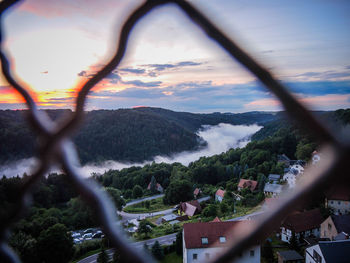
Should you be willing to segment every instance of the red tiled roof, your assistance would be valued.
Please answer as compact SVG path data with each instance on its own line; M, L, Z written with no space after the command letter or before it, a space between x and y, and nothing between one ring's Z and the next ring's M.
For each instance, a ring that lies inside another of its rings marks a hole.
M249 226L251 222L245 221L227 221L223 222L209 222L187 223L183 225L185 245L187 249L196 248L219 247L226 247L232 242L235 237L233 230L238 226ZM208 238L208 244L202 244L202 238L204 237ZM226 243L220 243L219 240L220 237L226 237Z
M337 200L350 201L350 186L346 184L341 184L343 185L336 185L332 187L325 193L328 200Z
M217 190L215 195L217 195L223 197L224 197L225 191L226 190L219 189Z
M215 217L211 222L222 222L219 217Z
M240 179L238 186L238 187L243 188L248 188L252 191L254 191L257 186L258 182L253 180Z
M303 231L309 230L320 227L320 225L324 220L321 214L319 209L315 209L304 212L298 212L291 214L286 218L282 224L282 226L293 231L297 233L299 233Z

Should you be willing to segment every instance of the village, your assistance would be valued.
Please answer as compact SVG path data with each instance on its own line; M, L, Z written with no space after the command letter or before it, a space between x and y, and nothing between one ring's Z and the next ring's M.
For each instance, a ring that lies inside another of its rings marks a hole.
M155 212L134 214L130 213L120 213L125 229L135 241L158 237L160 235L167 235L181 231L181 235L173 235L173 243L179 243L177 239L181 238L181 246L182 262L203 262L214 258L225 250L235 240L235 229L240 228L249 228L259 217L273 209L274 204L278 203L280 197L284 192L293 190L304 175L307 164L301 160L291 160L284 154L278 156L278 162L284 165L284 175L270 174L262 187L257 180L240 179L235 191L218 188L213 195L207 195L198 187L193 192L193 199L186 202L181 202L173 208ZM305 262L309 263L332 262L343 262L343 258L349 256L350 240L350 192L348 186L337 185L327 190L323 207L293 211L287 216L263 244L258 244L241 253L239 257L235 262ZM263 200L253 209L239 213L242 199L248 194L256 194L259 190L263 189ZM151 245L155 257L165 262L164 253L172 252L168 247L156 242ZM138 206L149 207L156 199L148 199L132 203L132 206ZM322 155L314 151L309 165L313 166L322 160ZM155 187L159 193L156 197L162 196L163 188L157 181ZM228 211L232 204L234 211ZM151 249L146 244L145 249ZM151 186L151 181L148 185L149 190Z

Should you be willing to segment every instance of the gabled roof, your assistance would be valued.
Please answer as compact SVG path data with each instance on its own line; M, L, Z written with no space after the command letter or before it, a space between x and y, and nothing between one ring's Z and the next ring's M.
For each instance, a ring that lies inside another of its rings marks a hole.
M343 232L350 234L350 214L346 215L333 215L331 216L338 233Z
M282 226L293 231L297 233L308 230L310 230L315 228L319 228L321 223L324 221L319 209L315 209L304 212L298 212L288 215L282 224Z
M219 196L224 197L225 191L226 190L219 189L217 190L215 195Z
M223 222L209 222L187 223L183 225L185 245L187 249L197 248L218 247L227 247L234 240L235 236L233 231L238 225L244 227L250 227L250 221L227 221ZM219 240L220 237L226 237L226 243L220 243ZM208 244L202 244L202 238L208 238Z
M349 262L350 254L350 240L344 240L340 241L331 241L327 242L327 241L323 242L319 242L319 246L323 256L326 262L330 262L345 263Z
M198 200L192 200L194 201L185 202L181 202L180 205L180 211L183 211L186 215L191 216L195 215L198 211L199 214L202 210L202 209Z
M282 259L287 261L288 260L303 260L304 258L298 253L294 250L289 250L287 251L280 251L276 252L281 256Z
M279 184L272 184L266 183L264 188L264 192L267 192L278 193L278 194L282 192L282 190L283 186Z
M332 187L325 193L328 200L333 200L346 201L350 201L350 185L344 184L340 185L336 185Z
M238 186L240 188L247 188L251 190L252 191L254 191L256 189L258 182L253 180L241 179L240 180Z

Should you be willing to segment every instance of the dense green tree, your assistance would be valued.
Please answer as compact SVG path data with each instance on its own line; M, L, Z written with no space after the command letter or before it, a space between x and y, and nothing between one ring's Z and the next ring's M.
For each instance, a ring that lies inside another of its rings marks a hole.
M42 261L46 262L59 263L69 262L72 256L74 251L72 238L68 232L68 229L64 225L60 224L56 224L46 230L42 231L38 239L37 250L40 257Z
M133 198L137 199L138 198L142 197L143 195L143 189L140 187L142 186L136 185L133 187L132 194ZM154 178L153 176L152 178Z
M158 239L154 244L151 249L151 251L153 255L156 259L161 260L164 258L164 251L162 247L160 245L158 241Z
M107 187L105 188L107 192L112 199L116 207L120 212L122 208L125 204L125 200L121 197L121 192L119 190L112 187Z
M147 237L148 237L150 233L154 232L152 231L152 227L149 221L147 220L142 220L139 225L139 227L137 231L140 235L144 234L146 238Z
M214 204L209 204L208 206L204 208L202 212L203 216L208 217L213 217L217 215L217 211L218 209L216 205Z
M187 201L193 199L193 193L192 184L187 180L176 180L171 182L165 192L165 195L163 199L166 204L177 204L180 202Z
M222 214L226 214L229 210L229 206L226 201L222 201L224 202L221 202L219 206L220 208L220 210Z
M308 161L310 160L312 152L315 150L315 145L316 144L312 143L305 144L305 141L300 141L302 142L299 142L296 148L296 152L295 155L297 159Z
M183 253L183 242L182 231L179 231L176 236L175 246L176 254L178 255L182 255Z
M130 199L134 196L131 195L133 194L131 189L126 189L128 190L125 190L123 197L126 199Z

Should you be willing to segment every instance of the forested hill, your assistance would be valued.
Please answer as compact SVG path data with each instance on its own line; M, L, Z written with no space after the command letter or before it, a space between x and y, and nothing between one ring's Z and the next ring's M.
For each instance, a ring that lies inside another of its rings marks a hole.
M168 155L172 153L195 149L206 144L194 133L203 125L216 125L220 123L241 124L262 124L278 119L280 114L264 112L251 112L238 114L224 113L199 114L184 112L176 112L159 108L142 107L133 109L105 110L99 110L87 112L84 124L74 139L82 162L97 162L107 160L117 160L135 162L150 160L157 155ZM26 111L7 111L0 111L0 162L16 160L33 156L35 139L23 118ZM47 110L48 115L54 120L61 115L72 113L68 110Z

